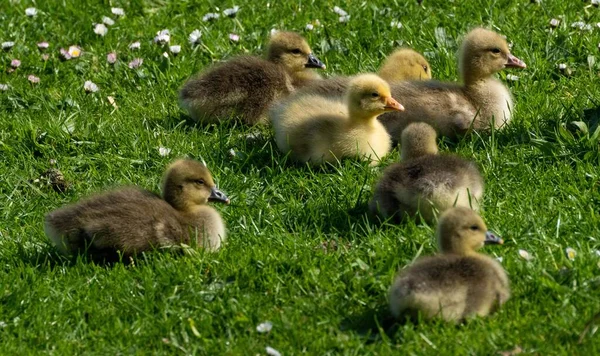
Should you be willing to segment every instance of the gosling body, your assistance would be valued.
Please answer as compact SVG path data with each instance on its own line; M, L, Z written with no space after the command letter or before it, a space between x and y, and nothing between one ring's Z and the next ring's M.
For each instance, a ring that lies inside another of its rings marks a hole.
M288 95L295 90L296 86L301 86L318 78L318 74L310 72L309 68L325 68L324 64L313 55L311 50L304 38L294 32L278 32L270 39L266 59L250 56L243 56L235 58L214 66L187 81L180 90L179 97L180 106L189 113L194 120L208 123L231 119L237 117L247 124L252 125L266 121L267 111L272 102Z
M294 95L287 100L274 106L270 112L270 116L275 132L276 143L283 153L291 153L298 161L320 164L347 157L357 157L370 160L373 164L388 153L391 147L391 140L383 127L375 118L380 114L389 110L402 110L402 106L389 95L389 87L385 81L373 74L365 74L353 79L347 91L345 103L327 96L312 95Z
M506 67L525 68L525 63L510 53L507 43L499 34L489 30L478 28L470 32L463 41L460 53L460 70L463 84L434 81L414 81L394 83L391 87L392 95L402 97L406 108L405 113L388 113L380 118L393 138L398 140L403 129L412 122L426 122L435 128L441 136L453 138L464 135L473 130L486 131L492 128L498 129L508 124L512 118L513 100L509 90L493 75Z
M183 244L203 247L209 250L218 250L226 237L225 225L219 213L214 209L206 204L209 200L228 203L228 198L216 188L208 169L198 162L190 160L180 160L175 162L167 169L163 183L163 198L155 194L136 187L127 187L95 195L46 214L44 231L60 252L66 255L84 253L94 256L116 256L118 251L127 256L155 249Z
M437 237L441 253L435 256L421 258L400 272L390 289L389 298L392 315L399 319L418 319L419 313L423 319L439 318L447 321L456 322L477 316L484 317L495 311L510 298L509 279L501 265L493 259L475 251L485 244L502 244L502 240L487 230L484 222L475 212L467 208L453 208L444 213L438 224Z
M374 196L370 203L370 208L373 213L397 223L401 222L405 217L413 217L418 214L427 222L433 222L438 214L454 206L468 207L478 211L484 192L484 181L475 163L450 154L439 154L436 142L436 132L432 127L424 123L413 123L406 128L402 134L402 158L401 162L389 166L384 172L376 186Z

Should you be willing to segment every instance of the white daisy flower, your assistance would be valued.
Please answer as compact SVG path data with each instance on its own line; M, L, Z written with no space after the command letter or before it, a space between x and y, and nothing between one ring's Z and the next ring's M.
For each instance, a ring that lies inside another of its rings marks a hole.
M29 7L31 8L26 8L25 12L27 17L32 17L37 15L37 9L33 7Z
M517 81L519 80L519 76L511 74L507 74L506 79L510 81Z
M351 16L347 15L345 16L340 16L339 18L339 22L342 23L347 23L349 21L350 17Z
M205 22L218 19L220 16L220 14L216 13L208 13L203 16L202 20Z
M29 81L34 84L36 84L40 82L40 78L34 75L29 75L28 77L28 81Z
M87 80L89 81L85 81L84 86L84 90L88 93L94 93L98 91L99 89L97 85L91 81Z
M112 53L107 54L107 62L110 64L112 64L116 63L117 59L117 54L114 52L110 52Z
M0 91L7 91L9 88L8 84L0 84Z
M102 19L102 21L105 25L110 26L114 25L114 20L106 16L103 16Z
M170 46L169 48L172 54L173 53L175 55L179 54L181 50L181 46L179 45L172 45L174 46Z
M554 28L558 27L560 24L560 20L554 18L550 20L550 26Z
M158 148L159 154L160 156L165 157L169 155L171 151L171 149L161 146Z
M154 42L156 43L165 44L170 42L170 33L168 29L163 29L165 30L158 31L156 37L154 38Z
M268 321L258 324L256 328L257 332L262 333L267 333L271 331L272 330L273 324L269 321Z
M198 44L200 41L202 34L199 29L196 29L192 31L188 37L190 44L195 45L193 44Z
M559 64L558 65L558 69L561 70L565 70L567 69L567 65L563 63Z
M266 349L266 353L270 356L281 356L281 353L277 350L269 346L267 346Z
M240 38L240 36L236 34L229 34L229 39L233 42L239 42Z
M68 50L69 55L73 58L78 58L81 54L81 48L77 46L73 45L74 46L70 46Z
M137 41L132 43L127 47L132 50L136 50L140 49L141 45L139 41Z
M228 17L235 17L239 11L239 6L234 6L233 8L225 9L223 12L224 15Z
M270 35L272 36L279 32L280 31L274 28L273 27L270 31Z
M533 256L530 255L529 252L523 249L519 249L518 254L519 252L519 256L527 261L529 261L533 260Z
M103 37L104 36L107 34L108 30L108 29L105 24L101 23L100 24L96 24L94 27L94 33Z
M306 25L305 28L308 31L312 31L314 29L314 25L310 23Z
M3 50L9 50L16 44L12 41L6 41L1 44Z
M21 61L17 59L13 59L11 62L11 67L16 69L17 68L21 65Z
M49 48L49 43L47 42L39 42L41 43L37 43L37 45L40 50L44 50L48 48Z
M401 29L403 26L401 22L394 20L390 22L390 24L392 28L394 28Z
M337 14L341 17L345 17L349 14L338 6L336 6L333 8L333 12Z
M143 59L141 58L136 58L130 62L129 63L128 65L130 69L134 69L138 68L142 65L143 61Z
M577 254L576 250L570 247L567 247L565 250L566 255L569 260L573 261L575 258Z
M123 9L121 8L116 8L112 7L111 10L112 14L116 15L117 16L124 16L125 14Z

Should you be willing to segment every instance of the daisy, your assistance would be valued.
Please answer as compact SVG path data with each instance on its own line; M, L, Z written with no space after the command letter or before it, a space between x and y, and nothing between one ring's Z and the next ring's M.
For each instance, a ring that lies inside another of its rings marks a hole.
M217 13L207 13L207 14L203 16L202 20L205 22L218 19L221 16Z
M11 41L6 41L8 42L3 42L1 45L3 50L10 50L15 44L15 43Z
M273 326L273 324L269 321L265 321L267 322L260 323L256 328L257 332L262 333L267 333L271 331Z
M120 17L125 15L124 10L121 8L111 8L111 10L112 14L113 14Z
M100 24L96 24L94 27L94 33L103 37L104 36L105 36L108 31L108 29L105 24L101 23Z
M70 46L68 50L69 55L73 58L78 58L81 54L81 48L77 46L73 45L74 46Z
M234 6L233 8L225 9L223 12L224 15L228 17L235 17L239 11L239 6Z
M130 62L129 63L128 65L130 69L134 69L138 68L142 65L143 61L143 59L141 58L136 58Z
M106 16L103 16L102 21L105 25L110 26L114 25L114 20Z
M312 31L314 29L314 25L310 23L306 25L305 28L308 31Z
M136 50L140 49L141 44L139 43L141 42L137 41L132 43L127 47L132 50Z
M239 42L240 38L239 35L235 34L229 34L229 39L233 42Z
M16 69L17 68L21 65L21 61L17 59L13 59L11 62L11 67Z
M157 43L161 44L165 44L170 42L170 33L168 29L163 29L165 30L158 31L156 37L154 38L154 42Z
M171 151L171 149L161 146L158 148L159 154L160 156L165 157L169 155Z
M0 91L7 91L9 88L8 84L0 84Z
M36 84L40 82L40 78L34 75L30 75L29 74L28 79L31 83Z
M37 15L37 9L33 7L32 7L25 9L26 16L31 17L33 17Z
M116 62L117 58L117 54L114 52L110 52L112 53L107 54L107 62L110 64L114 64Z
M47 42L39 42L41 43L37 43L37 45L40 50L44 50L48 48L49 48L49 43Z
M89 81L85 81L84 86L84 90L88 93L94 93L98 91L99 89L97 85L91 81L87 80Z
M202 33L197 29L193 30L188 37L190 44L195 45L193 44L198 44L200 41Z
M179 45L172 45L174 46L170 46L169 48L172 54L173 53L175 55L179 54L181 50L181 46Z

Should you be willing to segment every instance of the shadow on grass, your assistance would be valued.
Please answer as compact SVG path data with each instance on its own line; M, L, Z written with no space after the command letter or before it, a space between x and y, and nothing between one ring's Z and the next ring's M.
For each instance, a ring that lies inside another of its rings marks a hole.
M381 341L384 337L390 339L397 339L401 338L401 334L398 332L401 326L411 322L400 322L392 316L386 304L385 306L379 306L376 310L370 309L360 314L350 316L342 321L340 328L341 331L353 331L362 337L366 339L368 343L373 343Z

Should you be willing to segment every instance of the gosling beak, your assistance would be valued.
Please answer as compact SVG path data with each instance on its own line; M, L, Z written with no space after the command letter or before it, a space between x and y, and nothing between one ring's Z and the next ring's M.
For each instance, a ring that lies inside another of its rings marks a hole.
M215 187L214 186L211 190L211 194L208 199L209 201L225 203L225 204L229 204L230 202L229 198L221 191Z
M385 105L384 107L385 111L404 111L405 109L402 105L393 98L391 97L386 97L384 100Z
M508 56L507 62L505 65L505 67L510 68L508 67L515 68L526 68L526 63L521 60L513 55L509 53Z
M306 68L315 68L324 69L326 68L325 64L321 62L318 58L311 53L308 56L308 61L305 65Z
M486 233L485 239L484 242L486 244L503 244L503 239L501 238L492 231L490 230L489 229Z

